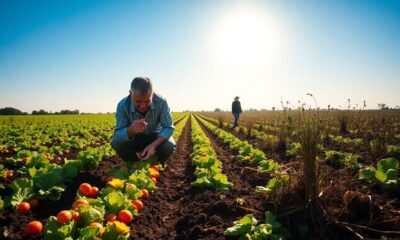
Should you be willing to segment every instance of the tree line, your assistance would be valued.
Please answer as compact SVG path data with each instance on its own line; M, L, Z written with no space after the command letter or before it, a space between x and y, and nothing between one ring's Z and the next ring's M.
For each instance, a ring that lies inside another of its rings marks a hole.
M38 110L38 111L36 110L32 111L31 115L59 115L74 114L78 114L80 113L79 110L62 110L58 112L48 112L42 109ZM28 115L28 113L26 112L22 112L21 110L11 107L0 108L0 115Z

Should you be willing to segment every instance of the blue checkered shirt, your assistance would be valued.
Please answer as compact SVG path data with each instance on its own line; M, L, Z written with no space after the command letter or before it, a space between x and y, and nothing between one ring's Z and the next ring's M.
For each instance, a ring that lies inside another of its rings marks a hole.
M148 124L143 133L147 135L153 133L158 133L158 136L168 139L173 135L174 127L169 107L166 101L167 100L154 92L153 96L149 111L144 116L135 109L133 102L130 96L123 98L118 104L116 114L116 127L114 133L113 143L117 143L116 144L130 140L127 133L127 129L134 120L142 119L144 118Z

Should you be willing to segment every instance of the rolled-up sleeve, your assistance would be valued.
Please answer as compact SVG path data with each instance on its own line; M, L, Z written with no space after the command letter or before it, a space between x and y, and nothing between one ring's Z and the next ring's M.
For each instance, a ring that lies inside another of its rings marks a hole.
M175 128L173 124L172 118L171 116L170 109L167 103L165 101L162 106L160 120L160 124L162 128L158 135L159 136L166 138L164 139L169 139L172 135Z
M128 128L130 124L129 121L128 116L126 116L125 105L121 101L118 105L116 113L116 127L114 131L114 133L113 144L117 144L129 140L127 132L127 128Z

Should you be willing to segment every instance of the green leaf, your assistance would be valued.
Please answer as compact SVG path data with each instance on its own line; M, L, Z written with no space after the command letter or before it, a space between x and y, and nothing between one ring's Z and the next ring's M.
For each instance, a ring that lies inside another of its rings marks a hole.
M221 173L218 173L213 176L214 184L217 189L231 189L233 186L233 184L229 182L226 175Z
M54 186L63 184L64 182L62 174L62 169L55 169L57 170L50 171L46 173L39 174L34 177L33 178L34 187L37 188L44 190L47 190L53 187Z
M266 211L265 214L265 222L266 224L270 224L274 229L281 227L281 225L277 220L275 216L269 211Z
M118 191L114 191L109 194L104 198L105 202L106 210L108 210L107 212L118 214L119 211L125 209L129 208L131 205L130 201L127 198L122 192Z
M118 221L113 221L115 222L109 222L107 223L105 231L102 237L102 239L125 240L129 239L129 227L127 226L123 223Z
M124 171L121 169L115 168L117 169L112 169L109 173L109 174L107 175L112 176L119 179L124 179L128 178L129 174L129 172L125 171Z
M34 195L33 188L33 184L32 180L23 178L21 178L13 181L12 180L11 186L13 193L10 202L12 207L16 208L21 202L26 200L30 198Z
M242 218L240 220L233 222L236 223L245 224L256 225L258 221L257 220L252 214L248 214L246 215Z
M237 224L225 230L224 233L225 236L239 236L247 234L245 233L250 233L252 229L252 225L248 224Z
M142 192L142 191L133 184L128 184L130 183L126 184L125 188L125 192L127 196L130 200L138 199L141 196Z
M48 159L45 157L44 153L39 153L41 154L34 153L32 157L28 160L25 166L25 167L30 168L35 167L33 168L39 169L44 168L50 164Z
M386 174L383 172L379 170L375 171L375 177L378 181L382 183L386 182L387 178Z
M84 225L82 226L86 226L89 224L93 222L99 222L99 223L103 222L104 218L104 214L99 210L93 207L86 205L81 205L78 210L80 214L81 218L80 224Z
M379 170L385 173L390 169L397 170L398 166L398 160L394 158L387 158L385 159L380 159L382 160L378 161L377 166L378 170Z
M142 189L146 189L150 191L154 190L155 188L155 184L150 178L148 175L146 170L138 170L129 176L129 182L135 184L138 188Z
M389 169L386 174L387 178L387 184L393 184L393 185L397 184L397 171L393 169Z
M254 228L257 223L257 221L252 214L248 214L239 220L234 222L235 225L225 230L224 233L225 236L242 236L247 234L251 232Z
M71 239L75 239L77 234L77 229L76 222L74 221L70 221L67 223L63 225L58 224L56 218L57 217L51 216L45 227L44 232L44 238L47 240L58 240Z
M279 164L276 162L272 160L263 160L259 162L259 166L258 169L262 172L272 172L276 171L279 167Z
M273 228L270 224L259 224L254 230L254 235L253 239L256 240L262 240L267 239L271 236Z
M370 168L361 169L359 174L359 178L362 179L364 179L368 181L369 182L375 182L376 178L375 177L375 173L377 170L373 167L368 167Z
M19 178L14 180L11 182L11 190L12 188L13 192L17 192L21 189L26 189L24 188L32 189L33 187L33 181L30 179L23 178Z
M53 201L57 201L60 199L62 192L66 191L65 190L64 187L58 186L54 186L46 190L42 189L40 189L37 191L38 197L43 199L46 198L47 198Z
M77 239L80 240L97 240L102 239L96 236L100 235L100 228L89 227L85 227L85 228L80 229L79 235L81 236Z
M269 188L261 186L256 186L256 192L258 192L268 194L272 192L273 191Z
M72 179L76 178L76 177L81 170L82 168L82 164L80 161L72 160L67 160L64 165L63 168L63 176L67 179Z
M202 187L212 187L213 185L212 181L207 177L199 177L201 178L197 178L195 182L192 183L193 186Z

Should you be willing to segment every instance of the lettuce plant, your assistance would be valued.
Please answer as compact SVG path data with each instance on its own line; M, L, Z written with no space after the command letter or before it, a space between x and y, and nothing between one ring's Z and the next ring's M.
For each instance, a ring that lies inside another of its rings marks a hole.
M399 166L398 160L394 158L385 158L377 162L377 168L373 167L368 167L360 170L359 174L359 178L364 180L370 183L375 183L389 185L393 186L397 184L397 174L398 164Z

